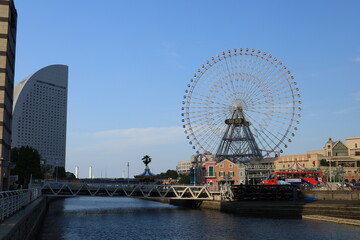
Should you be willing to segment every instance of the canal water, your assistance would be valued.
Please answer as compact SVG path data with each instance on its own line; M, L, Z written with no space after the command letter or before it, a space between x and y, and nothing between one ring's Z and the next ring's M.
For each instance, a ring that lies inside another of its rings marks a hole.
M319 240L342 239L360 239L360 227L308 220L292 219L276 219L243 217L233 214L223 213L213 210L187 209L167 204L130 198L114 197L77 197L57 200L51 203L38 239L47 240L58 240L63 239L70 240L84 240L153 239L174 239L178 240L215 239L264 240L281 239L304 240L310 239Z

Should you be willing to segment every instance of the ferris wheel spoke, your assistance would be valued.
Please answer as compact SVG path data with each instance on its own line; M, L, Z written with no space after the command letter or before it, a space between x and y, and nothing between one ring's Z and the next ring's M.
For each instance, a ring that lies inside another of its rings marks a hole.
M216 124L215 119L212 120L214 121L210 121L209 117L208 119L204 118L199 118L191 121L192 125L196 124L197 125L211 126ZM218 122L217 124L219 124ZM193 128L195 128L194 126Z
M276 111L273 109L267 109L267 110L263 112L251 110L247 110L247 111L256 113L267 114L273 113L274 115L279 114L288 115L293 116L293 112L291 111L292 112L288 111Z
M210 111L207 113L203 113L195 114L191 115L185 117L190 118L190 116L191 116L191 119L195 119L200 118L204 120L204 121L208 121L212 119L213 119L217 118L215 117L226 116L226 112L222 111Z
M293 119L290 120L290 125L287 125L287 122L284 122L277 119L279 118L270 118L271 122L273 123L272 125L277 128L277 129L282 130L286 132L286 134L288 133L290 128L293 121ZM264 129L266 129L267 124L261 123L257 120L249 115L247 115L248 118L254 120L257 125L262 126L263 126ZM284 126L289 126L286 128L282 127ZM279 125L274 125L274 123L276 123Z
M219 89L212 90L214 89L212 89L208 90L209 94L205 95L200 93L194 92L196 93L192 93L192 95L187 98L195 98L207 101L212 101L216 102L221 103L227 102L226 98L218 94L222 94L217 90ZM202 86L198 86L205 89L207 89L206 88Z
M204 88L204 92L206 89L210 89L210 91L214 91L217 92L217 96L222 98L224 99L228 99L228 97L227 96L222 94L219 90L221 87L222 86L218 83L216 83L211 79L217 79L217 77L212 76L212 70L205 72L204 74L203 72L201 76L204 78L204 81L201 82L201 86L197 86L200 88ZM197 84L198 84L198 80L194 82ZM209 75L210 74L209 78L207 75Z
M282 85L280 85L276 83L273 83L278 85L274 85L278 87L274 87L272 90L272 92L276 93L280 92L284 90L287 90L289 92L293 92L293 90L291 86L290 87L289 89L289 83Z
M274 149L274 145L276 145L272 138L264 131L261 129L266 129L266 127L261 127L263 128L259 129L253 125L252 127L255 131L255 135L262 139L261 143L263 147L264 150L273 151ZM257 122L257 125L261 126L261 123L252 119L253 121ZM265 142L265 146L264 144L263 142Z
M190 108L199 109L223 109L223 107L219 107L205 106L193 106ZM204 105L206 104L200 103L191 103L193 104Z
M232 67L230 71L229 63L227 62L232 62L230 58L229 60L229 57L225 57L224 61L221 61L221 65L224 70L226 68L229 73L226 77L221 80L224 86L226 86L227 93L228 92L231 96L231 100L236 99L237 95L237 92L234 83L234 79L236 78L236 74L233 72L233 68Z
M267 93L262 96L264 97L263 99L259 99L255 104L262 104L263 102L272 101L276 101L284 99L291 99L293 95L292 92L293 91L285 91L287 92L275 93L277 92ZM284 95L287 94L289 95ZM265 101L264 99L265 97Z
M205 133L203 134L200 133L199 137L200 135L199 141L203 143L204 147L207 151L211 150L211 148L209 148L209 144L210 146L213 141L216 141L216 139L213 134L209 133Z
M277 148L282 142L283 144L283 140L285 137L283 135L278 132L277 131L275 135L273 132L274 131L269 131L265 126L264 128L263 126L262 131L264 134L266 133L272 137L268 139L277 139L279 143L274 147ZM252 119L252 121L254 121L256 123L260 125L256 119ZM282 139L277 136L283 136ZM285 135L286 137L286 134Z
M236 78L237 80L236 74L237 76L236 72L235 63L233 63L236 58L234 59L232 54L229 54L229 59L228 57L231 67L232 76L231 79L231 83L234 94L236 95L238 91L237 92L236 85Z
M199 121L206 122L211 122L209 121L213 122L216 118L217 114L211 113L207 113L209 114L204 115L206 114L198 115L194 115L191 119L192 119L191 122L196 122L194 121L199 122ZM190 119L191 118L186 118L189 119L190 122Z
M220 132L222 130L221 126L219 129L210 127L206 125L203 125L208 127L201 127L203 126L195 127L194 126L193 131L200 136L207 136L207 134L210 134L217 135L216 133Z
M250 109L267 109L265 110L272 109L293 109L294 106L254 106Z
M292 118L286 117L273 114L268 113L264 113L255 111L250 111L252 112L260 114L267 117L275 117L270 119L273 119L271 120L278 119L282 119L290 121L294 119ZM282 122L280 123L284 124L287 122ZM248 115L247 113L246 115ZM292 117L292 114L291 115Z
M214 117L210 118L201 118L197 121L192 121L192 123L197 123L201 122L203 126L217 126L221 126L221 120L217 119L215 118L217 117ZM199 125L200 127L202 126L200 125ZM214 127L212 127L213 130Z
M265 105L272 106L294 106L296 105L294 100L292 99L291 99L287 101L275 101L275 99L267 99L261 102L256 103L261 106ZM284 100L288 100L286 99L281 99Z
M228 102L230 101L231 97L225 94L223 90L224 88L221 83L218 82L217 84L213 83L211 79L219 79L219 77L217 76L212 76L211 71L209 71L209 75L211 76L204 76L204 83L206 86L211 87L210 90L210 91L214 93L214 96L220 98L218 99L223 99L223 101ZM211 83L210 85L206 83ZM216 92L216 96L215 94Z
M229 106L223 103L217 102L212 100L196 97L192 96L191 99L194 99L200 101L206 102L210 104L215 104L223 106L224 106L228 107L226 106Z
M293 96L293 92L291 88L290 90L284 90L281 92L274 93L276 92L274 92L273 96L286 96L290 95Z
M254 136L255 134L256 136L256 138L260 140L258 142L260 145L262 150L269 150L271 151L272 149L272 145L273 147L275 143L270 139L272 138L265 138L264 135L267 137L266 134L262 134L261 133L258 129L254 127L253 129L255 130ZM269 143L270 142L272 143Z
M231 74L229 76L229 82L232 92L234 95L235 98L236 96L237 90L235 86L235 82L234 82L236 78L236 74L234 69L232 56L230 55L227 56L229 57L225 57L225 62L228 69Z
M227 92L232 95L234 94L234 91L228 86L228 82L230 82L231 78L231 72L228 65L226 56L224 59L219 61L219 66L221 67L224 77L219 81L221 81L223 86L226 86Z

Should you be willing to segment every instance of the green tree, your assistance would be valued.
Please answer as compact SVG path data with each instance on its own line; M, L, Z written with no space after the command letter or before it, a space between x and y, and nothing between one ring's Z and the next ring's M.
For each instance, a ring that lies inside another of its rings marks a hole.
M180 178L178 182L178 184L190 184L190 175L188 174L182 174L181 173Z
M69 179L76 179L75 173L74 175L72 172L66 172L66 178Z
M321 159L320 162L320 166L329 166L329 162L325 159Z
M54 168L53 175L54 180L57 176L58 179L62 178L66 178L66 172L64 167L60 166L57 166Z
M177 179L178 177L178 173L174 170L167 170L167 172L158 174L157 178L162 179L169 179L169 178L173 179Z
M43 177L41 170L40 160L40 156L39 152L35 149L31 147L27 146L23 146L19 148L13 148L11 151L11 162L15 163L15 167L11 172L12 175L17 175L19 176L19 180L21 181L25 180L26 182L30 182L29 181L31 174L33 179L42 179Z

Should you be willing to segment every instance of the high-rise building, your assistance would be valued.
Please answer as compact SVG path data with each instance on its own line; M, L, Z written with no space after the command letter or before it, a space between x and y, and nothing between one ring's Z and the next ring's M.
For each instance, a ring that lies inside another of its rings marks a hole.
M67 105L68 73L68 66L64 65L50 65L39 70L19 83L15 86L14 97L13 119L12 132L12 147L29 146L39 151L41 158L46 165L65 167L66 139Z
M14 81L15 59L16 40L17 18L17 12L14 5L13 0L2 0L0 3L0 190L7 190L9 186L10 164L11 138L11 127L12 115L13 99Z

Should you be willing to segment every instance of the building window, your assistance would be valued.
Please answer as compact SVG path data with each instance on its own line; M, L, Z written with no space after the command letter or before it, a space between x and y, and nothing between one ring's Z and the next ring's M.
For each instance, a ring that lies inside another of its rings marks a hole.
M209 176L214 176L214 167L213 166L209 166Z
M355 148L357 148L357 143L355 143Z
M230 171L228 175L230 176L228 177L233 177L234 176L234 172Z
M233 168L233 164L229 164L229 168Z
M220 177L224 177L224 172L222 171L220 171L219 175Z
M221 163L219 167L222 168L225 166L222 164Z

